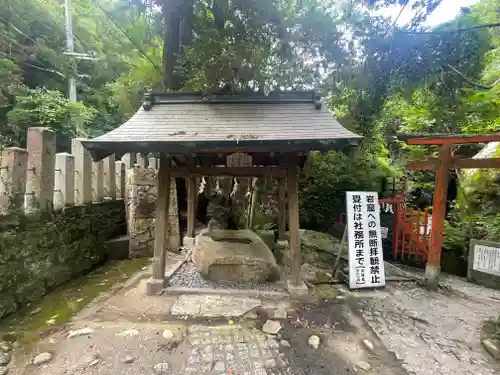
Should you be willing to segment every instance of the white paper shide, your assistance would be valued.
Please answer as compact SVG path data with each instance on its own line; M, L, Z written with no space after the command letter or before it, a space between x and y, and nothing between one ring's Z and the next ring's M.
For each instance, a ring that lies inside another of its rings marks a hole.
M349 284L351 289L378 287L385 285L385 278L380 221L380 208L377 192L346 192L347 210L347 224L349 248Z

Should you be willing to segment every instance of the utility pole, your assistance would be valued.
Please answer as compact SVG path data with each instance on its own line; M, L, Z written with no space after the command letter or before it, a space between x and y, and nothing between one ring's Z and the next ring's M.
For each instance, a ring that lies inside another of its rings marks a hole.
M66 45L68 54L73 54L74 52L73 28L72 23L72 5L71 0L65 0L65 14L66 36ZM70 76L68 81L69 87L69 100L75 102L77 101L76 86L75 78Z
M86 53L74 53L74 38L73 34L72 13L72 0L64 0L65 10L65 20L66 42L66 46L67 50L64 54L68 55L71 59L82 60L88 60L95 61L100 60ZM68 79L69 93L69 100L75 102L77 101L76 82L75 78L71 75Z

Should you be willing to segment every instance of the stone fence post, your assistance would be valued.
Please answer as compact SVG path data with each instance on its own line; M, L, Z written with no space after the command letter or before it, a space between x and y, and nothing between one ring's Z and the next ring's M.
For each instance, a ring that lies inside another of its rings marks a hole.
M137 160L136 164L141 167L143 168L147 168L149 164L148 154L144 153L137 153L136 156L136 160Z
M136 163L136 154L134 153L128 153L130 154L125 154L121 159L121 160L125 165L125 169L127 170L131 168L133 168Z
M24 203L24 196L26 185L26 173L28 154L27 150L16 147L9 147L1 151L0 162L0 215L4 215L12 210L14 211L22 208Z
M55 172L54 195L54 209L59 210L67 206L73 206L75 202L75 158L73 155L66 153L56 153Z
M116 199L124 199L125 195L126 168L125 164L121 161L116 161L115 164L115 170L116 192Z
M55 132L49 128L43 127L32 127L28 129L27 142L28 159L27 164L27 177L25 203L26 212L29 213L39 210L51 210L53 203L56 141Z
M104 165L102 159L101 161L93 163L92 170L92 202L97 203L102 202L104 197L103 180L104 175L103 174L103 167Z
M148 157L149 164L149 168L151 168L155 170L158 170L158 161L156 157L155 157L150 154L149 159Z
M103 183L104 197L112 200L116 200L116 183L115 166L116 168L115 160L115 156L113 155L103 160L104 167L103 168Z
M92 161L90 153L85 149L79 139L72 139L71 153L75 159L75 171L74 175L75 183L74 181L75 191L75 203L78 205L84 205L92 202Z

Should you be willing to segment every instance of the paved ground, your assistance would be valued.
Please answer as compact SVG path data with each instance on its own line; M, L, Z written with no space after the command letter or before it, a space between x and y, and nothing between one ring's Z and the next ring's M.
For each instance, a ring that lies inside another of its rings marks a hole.
M387 348L393 352L410 374L423 375L431 374L436 375L491 375L500 373L500 368L485 351L480 342L481 325L486 319L498 317L500 310L500 291L491 290L468 283L463 279L456 277L445 277L441 284L445 287L438 292L430 292L418 286L414 283L394 284L389 285L384 292L374 294L376 298L360 300L362 315Z

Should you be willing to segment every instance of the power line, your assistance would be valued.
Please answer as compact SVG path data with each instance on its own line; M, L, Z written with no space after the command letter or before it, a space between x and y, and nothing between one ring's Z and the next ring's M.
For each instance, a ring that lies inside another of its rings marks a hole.
M147 61L161 73L162 73L162 71L147 55L140 46L137 45L137 44L127 33L114 19L109 12L105 9L95 0L91 0L91 2L103 12L110 20L121 32L132 44Z

